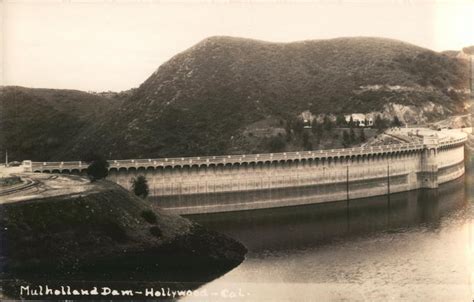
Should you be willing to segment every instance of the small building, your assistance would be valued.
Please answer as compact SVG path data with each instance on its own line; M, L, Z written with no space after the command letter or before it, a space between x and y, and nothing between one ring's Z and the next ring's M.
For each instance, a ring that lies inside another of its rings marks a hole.
M344 116L347 123L349 123L351 120L352 117L352 122L353 122L355 126L362 127L372 127L374 122L372 117L365 114L359 113L354 113L352 114L346 115Z
M304 128L312 128L312 123L315 117L312 114L308 109L300 114L301 119L302 119L304 124Z

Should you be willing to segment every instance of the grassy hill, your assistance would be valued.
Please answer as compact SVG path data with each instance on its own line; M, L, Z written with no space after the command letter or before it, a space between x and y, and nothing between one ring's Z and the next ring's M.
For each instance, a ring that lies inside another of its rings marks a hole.
M114 158L180 156L228 153L235 149L239 152L264 152L269 150L264 146L250 146L245 139L235 147L236 139L242 140L242 134L248 125L269 118L280 120L282 125L287 125L303 111L310 110L313 114L382 111L387 104L395 103L405 106L438 108L443 116L463 111L465 98L462 89L467 88L467 65L465 61L395 40L376 38L344 38L286 43L271 43L247 39L226 37L212 37L177 55L161 66L125 101L115 114L99 125L91 128L60 155L78 157L86 151L87 147L93 145L103 153Z
M211 37L178 54L162 65L139 87L122 94L107 93L91 95L81 92L9 88L2 99L3 115L1 128L8 136L3 141L13 142L15 153L19 158L66 160L81 159L89 151L97 151L109 158L140 158L203 155L248 152L270 152L276 140L285 140L284 146L277 141L280 150L300 150L307 140L302 133L294 133L295 118L308 109L313 115L367 112L382 112L387 116L398 110L405 116L412 114L411 121L422 116L424 120L441 119L464 111L468 85L468 65L466 60L448 53L438 53L396 40L377 38L343 38L285 43L273 43L233 37ZM275 121L275 129L266 132L277 133L282 137L250 137L252 126L268 120ZM330 133L309 140L317 141L333 137Z
M2 87L0 95L0 151L3 157L7 148L11 160L31 159L36 160L50 160L59 148L67 144L71 138L79 134L82 129L108 112L121 102L80 91L72 90L44 89L36 89L20 87Z

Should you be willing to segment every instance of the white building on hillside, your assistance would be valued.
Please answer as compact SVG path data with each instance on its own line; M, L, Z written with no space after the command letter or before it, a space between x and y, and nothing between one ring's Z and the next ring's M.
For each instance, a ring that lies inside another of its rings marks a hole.
M308 109L300 114L300 116L304 123L304 127L307 128L311 128L312 123L315 117Z
M374 122L372 117L361 113L354 113L352 114L346 115L344 116L347 123L348 123L352 120L355 125L361 127L372 127Z

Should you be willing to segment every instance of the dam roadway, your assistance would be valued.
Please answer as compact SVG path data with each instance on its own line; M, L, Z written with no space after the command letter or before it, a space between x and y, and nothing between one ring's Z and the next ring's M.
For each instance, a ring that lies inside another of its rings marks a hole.
M397 138L401 143L394 144L341 149L277 153L195 157L148 159L110 160L109 174L108 179L130 190L130 179L142 174L147 178L150 188L150 198L169 211L180 214L191 214L246 210L345 200L395 193L423 188L436 189L438 185L460 177L464 174L464 145L467 139L467 134L457 130L448 130L436 131L425 129L391 129L385 134ZM27 172L84 174L88 164L79 161L63 162L39 162L23 161L23 167Z

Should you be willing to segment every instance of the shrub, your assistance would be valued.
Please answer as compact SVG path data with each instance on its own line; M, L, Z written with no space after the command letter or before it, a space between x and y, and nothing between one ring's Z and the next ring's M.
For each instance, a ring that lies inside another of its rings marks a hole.
M268 147L271 153L272 152L279 152L284 150L286 146L286 143L284 139L280 136L275 136L271 137L268 143Z
M142 215L140 216L146 220L144 221L146 221L151 224L155 224L157 221L157 217L155 213L153 211L149 210L143 210L140 215Z
M88 156L85 161L90 164L89 165L86 171L88 176L92 183L93 182L97 180L106 178L108 174L108 170L109 164L105 158L100 155L94 154Z
M102 227L106 235L116 241L121 242L125 242L128 238L128 237L124 228L120 225L114 222L108 221L107 221L102 224Z
M142 198L146 198L149 194L149 188L148 183L145 177L146 176L140 175L137 177L132 179L132 189L135 195L140 197Z
M162 236L162 232L160 228L156 226L152 226L149 230L152 235L156 237L160 237Z

